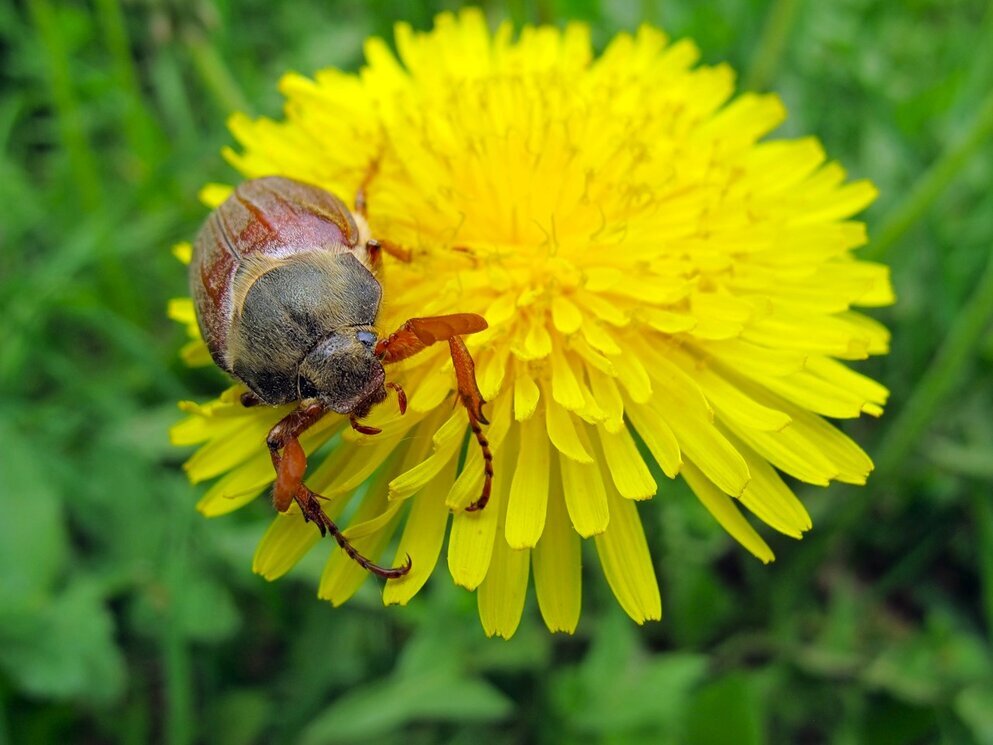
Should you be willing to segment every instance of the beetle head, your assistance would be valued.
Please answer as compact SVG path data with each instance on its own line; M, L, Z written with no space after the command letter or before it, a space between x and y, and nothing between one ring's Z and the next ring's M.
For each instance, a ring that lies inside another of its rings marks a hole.
M374 353L377 337L372 328L365 326L337 328L317 344L299 365L298 389L301 399L318 398L327 404L332 411L364 417L372 405L386 399L385 374L381 363Z

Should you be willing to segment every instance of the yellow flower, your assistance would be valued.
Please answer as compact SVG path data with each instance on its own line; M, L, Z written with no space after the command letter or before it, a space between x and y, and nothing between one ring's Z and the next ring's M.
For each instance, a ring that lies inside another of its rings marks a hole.
M308 454L332 442L309 475L308 486L332 498L325 508L363 553L386 564L413 557L410 575L385 583L384 602L406 604L434 571L448 530L447 564L455 583L476 592L485 633L509 637L519 624L530 575L548 629L573 631L581 610L581 539L592 537L603 572L620 605L637 622L661 618L660 594L636 505L660 490L653 473L683 477L715 520L760 560L770 562L774 553L739 508L794 539L812 526L807 513L779 472L811 484L864 483L873 463L853 441L823 419L879 415L888 391L840 362L887 352L888 332L852 307L885 305L893 300L886 266L855 260L850 251L865 242L864 225L849 219L874 199L869 182L849 182L814 139L759 141L785 119L784 107L775 95L734 94L730 68L697 66L698 51L690 41L670 42L652 27L617 37L594 59L586 26L525 28L516 40L506 23L492 34L478 11L442 15L428 34L397 24L398 61L380 39L366 42L367 65L356 75L328 69L312 79L289 73L280 85L287 100L283 122L234 116L229 124L242 149L224 154L245 177L279 174L314 183L350 201L375 158L382 158L367 195L373 233L413 249L411 264L386 260L381 330L388 333L409 316L478 312L490 322L487 332L467 337L487 406L496 473L492 500L482 512L463 511L479 494L483 474L478 449L465 447L468 420L453 404L454 376L446 349L430 350L389 372L409 391L411 409L401 417L393 404L378 407L367 422L384 430L371 438L351 431L342 417L329 416L302 438ZM242 408L236 386L208 405L181 404L189 416L172 430L176 444L201 444L186 466L193 482L218 477L198 506L209 517L232 511L264 492L274 477L263 438L288 408ZM320 538L296 510L276 516L255 556L255 571L272 580L289 570ZM319 595L337 605L348 599L368 576L335 547L321 579ZM171 315L195 328L190 302L177 301ZM211 185L201 196L213 206L228 189ZM203 359L202 347L192 346L186 358Z

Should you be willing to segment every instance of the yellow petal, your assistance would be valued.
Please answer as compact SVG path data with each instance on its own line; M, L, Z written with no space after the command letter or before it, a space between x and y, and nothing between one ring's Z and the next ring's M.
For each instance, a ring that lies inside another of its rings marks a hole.
M625 350L621 358L614 360L617 378L624 387L631 398L637 403L644 403L652 399L652 382L647 370L642 362L638 353L633 350Z
M684 463L683 476L700 501L724 529L734 538L764 563L768 563L774 560L773 552L736 507L731 499L713 484L693 463Z
M679 441L680 450L688 460L692 460L723 492L738 497L744 490L750 478L747 465L742 457L711 421L700 418L688 410L684 401L678 401L669 390L664 417ZM654 408L656 415L664 416L659 408Z
M569 458L580 463L592 463L593 459L588 450L583 444L577 433L576 425L570 413L555 403L546 398L545 411L545 423L549 438L558 451Z
M342 450L348 453L348 457L324 468L324 464L314 473L314 479L323 494L330 496L347 492L357 488L371 476L393 452L397 446L407 435L415 423L411 417L395 428L370 437L359 448L353 443L344 443Z
M780 431L792 421L788 415L781 411L764 406L748 396L733 382L733 378L720 374L706 365L696 370L696 379L709 400L713 405L722 419L730 419L740 426L771 432Z
M217 517L234 511L254 500L276 478L268 453L253 458L231 470L209 488L197 503L196 509L206 517Z
M192 299L185 297L180 298L172 298L168 301L167 310L167 316L173 320L185 324L196 324L196 317Z
M409 555L412 563L410 572L402 577L388 580L383 590L383 600L386 605L396 604L405 605L422 587L434 571L444 540L449 514L444 502L448 490L455 477L455 461L451 460L425 487L422 493L413 500L408 518L394 558L393 565L401 565Z
M173 255L183 264L189 264L192 258L192 244L186 240L173 245L172 250Z
M803 533L812 527L810 516L803 505L768 462L746 446L740 444L739 448L748 463L752 478L741 498L742 504L767 524L785 534L800 539Z
M563 485L563 492L569 515L575 529L581 536L586 537L601 533L606 530L610 518L602 473L598 463L581 463L560 454L559 461ZM589 444L584 431L578 430L579 436L589 451Z
M448 548L448 567L455 583L470 590L477 588L486 576L491 562L497 537L498 523L503 526L503 515L508 497L510 480L507 476L512 462L513 446L495 451L494 464L495 475L490 500L484 509L473 512L460 511L454 514ZM505 543L501 529L499 539L501 543Z
M407 498L416 493L432 480L457 453L465 432L465 415L463 411L455 410L435 433L432 438L434 454L392 479L389 484L389 496L391 500ZM429 424L423 426L429 431Z
M454 376L450 369L439 367L426 373L416 386L407 391L410 411L419 412L431 412L440 406L450 394L455 385Z
M507 347L500 345L492 354L485 357L483 363L479 365L478 382L479 389L485 400L490 400L494 398L500 393L507 368L507 362L510 351Z
M556 294L552 301L551 307L553 324L560 333L567 335L579 330L582 325L583 319L581 312L568 298L560 294Z
M532 552L532 565L538 605L546 625L550 631L574 632L580 616L582 587L581 546L579 537L570 525L561 489L555 488L549 498L547 523L539 541Z
M861 485L866 483L869 474L873 469L873 462L861 447L835 427L818 416L799 409L786 409L795 420L787 430L793 430L806 445L805 449L816 449L823 453L838 469L837 479L844 482Z
M551 354L551 387L553 399L564 408L571 411L576 411L584 407L585 401L582 389L576 376L563 351L559 349Z
M268 416L258 417L242 417L217 423L213 431L211 440L196 451L183 465L191 482L196 483L229 471L253 456L268 458L265 442L268 432L280 417L279 412L265 411Z
M760 404L779 409L791 417L792 423L779 432L763 432L740 427L730 420L725 423L739 438L778 468L799 479L817 485L826 485L832 478L863 484L872 467L872 462L864 452L848 438L822 419L805 411L765 390L746 381L740 381L743 390Z
M790 401L818 414L835 418L856 418L863 412L863 408L868 402L856 392L823 379L805 370L786 377L768 379L765 383L766 387Z
M372 481L351 521L356 527L375 520L376 531L358 530L363 534L350 541L356 550L370 560L377 561L391 538L400 518L400 508L404 503L388 503L386 496L389 467L382 469ZM348 600L369 577L370 573L345 554L341 547L336 547L326 563L318 588L318 597L330 601L334 606L339 606ZM385 515L389 516L384 520L380 519Z
M509 494L506 521L506 541L512 549L528 548L535 546L544 529L549 488L549 473L551 466L548 437L542 422L533 418L520 424L520 445Z
M460 474L452 486L446 499L446 504L454 511L463 510L480 497L484 479L484 461L481 450L475 438L470 436L467 455ZM512 420L510 413L511 399L510 395L504 395L495 400L491 424L483 431L492 453L497 458L504 439L510 428ZM495 462L493 482L507 481L508 470L497 470Z
M773 314L754 320L745 326L741 339L763 346L807 353L828 355L848 359L863 359L869 355L872 344L871 336L861 326L847 322L843 314L828 316L812 313L805 313L795 308L779 308Z
M523 350L525 359L533 360L547 357L552 352L552 341L543 318L531 321L524 339L524 346Z
M761 381L767 376L777 376L786 375L802 370L808 355L796 351L761 347L742 340L728 340L716 342L708 342L702 346L705 352L719 360L726 368Z
M804 482L825 487L832 479L838 478L839 469L815 447L811 447L798 433L792 424L777 432L767 432L741 427L731 420L727 420L724 424L745 443L778 468Z
M860 313L850 311L845 313L838 314L837 318L850 328L855 329L857 334L867 340L867 353L870 355L885 354L889 351L890 333L881 323Z
M681 469L682 461L679 443L669 426L655 412L652 408L631 403L626 407L633 425L641 438L665 474L670 478L675 478Z
M667 334L675 334L692 330L699 323L693 316L655 308L645 308L640 311L640 316L650 327Z
M322 538L315 524L305 521L297 505L293 502L287 512L277 514L257 546L253 561L253 571L270 581L276 580L292 568ZM347 503L347 499L336 500L334 505L321 505L331 519L335 520Z
M617 355L621 354L621 350L611 333L600 324L593 319L588 319L583 322L582 332L585 339L592 348L606 355Z
M657 492L657 485L630 434L625 428L614 434L597 427L606 463L615 487L623 497L636 500L651 498Z
M834 190L830 197L821 201L816 208L808 211L795 220L795 224L809 224L814 222L836 220L845 218L855 214L863 209L875 199L878 193L875 187L868 181L863 180L844 185Z
M634 503L619 496L612 487L607 490L611 520L609 529L595 538L596 547L605 576L618 602L629 616L640 625L649 620L661 620L661 600L653 563L648 548L641 522Z
M519 370L514 380L514 416L517 421L522 421L531 417L535 413L540 396L540 392L532 377L525 370Z
M199 200L206 206L213 209L221 205L230 196L233 191L233 187L224 184L214 183L208 183L202 187L198 195Z
M610 432L617 432L624 428L624 403L620 392L613 378L597 370L588 370L588 375L591 387L591 392L604 414L603 426Z
M503 538L503 516L501 513L497 522L496 537L489 568L477 594L479 614L484 631L488 637L497 636L508 639L514 634L520 622L524 606L529 575L530 553L529 549L511 549ZM506 502L495 505L502 514L506 509Z
M813 356L808 359L806 366L808 371L833 384L842 388L856 393L866 401L881 405L886 403L890 394L886 387L866 376L831 358L817 356Z

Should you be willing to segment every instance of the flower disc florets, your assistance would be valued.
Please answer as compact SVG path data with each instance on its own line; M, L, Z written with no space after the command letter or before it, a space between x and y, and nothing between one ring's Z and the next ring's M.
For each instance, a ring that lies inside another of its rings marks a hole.
M467 420L453 405L454 376L444 348L412 359L397 374L411 398L407 416L380 406L368 422L384 431L373 438L355 434L338 418L328 418L302 439L308 453L334 438L330 453L307 483L332 498L326 509L366 555L413 559L411 574L384 587L386 603L407 603L436 566L451 516L447 558L454 582L477 592L486 633L508 636L517 628L530 575L548 628L571 631L580 617L581 539L592 537L607 580L622 607L638 622L661 617L659 590L635 503L659 492L656 475L682 476L720 525L764 562L774 555L739 508L793 538L810 528L809 516L778 472L812 484L864 483L873 463L852 441L823 419L879 415L887 390L839 362L886 352L888 332L851 308L892 302L886 267L852 259L851 250L865 242L864 226L848 220L876 196L869 182L849 182L814 139L759 141L785 118L776 96L747 94L733 98L733 74L727 66L696 67L697 49L648 27L616 38L594 59L586 26L526 28L516 40L507 24L491 34L479 12L440 16L429 34L396 26L397 60L382 40L369 40L361 73L322 71L313 80L291 73L280 85L287 100L283 122L234 116L230 124L241 150L225 153L245 177L279 174L313 183L349 200L376 164L367 192L372 232L411 249L411 263L386 261L382 332L410 317L462 312L481 313L491 328L468 339L487 406L496 475L491 504L479 514L462 511L478 496L482 478L478 451L470 448L460 468ZM262 493L273 476L263 442L267 429L287 410L240 408L235 389L210 405L185 404L191 415L173 431L179 443L204 442L187 466L194 481L222 475L199 504L205 515L226 513ZM254 569L270 579L285 573L318 539L316 530L292 513L278 516L259 547ZM366 574L335 549L318 592L337 605L354 593ZM173 314L190 321L190 306L177 302ZM212 187L205 198L214 203L227 192ZM383 554L399 531L396 553Z

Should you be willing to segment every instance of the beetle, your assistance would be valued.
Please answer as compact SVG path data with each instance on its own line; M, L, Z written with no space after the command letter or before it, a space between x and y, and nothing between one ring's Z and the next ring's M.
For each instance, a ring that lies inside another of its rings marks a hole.
M386 381L384 366L407 358L435 343L447 340L455 369L458 394L483 455L484 479L481 495L467 510L482 510L489 497L493 475L492 455L480 425L487 424L471 357L461 336L486 329L485 318L469 313L409 319L394 332L381 338L375 327L383 292L378 278L384 252L409 262L410 254L394 242L372 239L367 223L364 192L370 177L361 186L352 212L340 198L316 186L276 175L244 181L205 221L195 241L188 276L200 331L215 363L249 388L242 398L243 406L298 404L268 432L267 444L276 475L273 488L273 507L283 513L296 501L306 521L314 521L322 536L330 534L352 559L378 576L396 578L409 572L411 560L398 567L381 567L360 554L318 504L321 497L302 483L308 462L298 438L330 411L349 416L352 428L369 436L381 431L358 422L387 397L387 388L396 390L401 415L406 409L406 397L400 385Z

